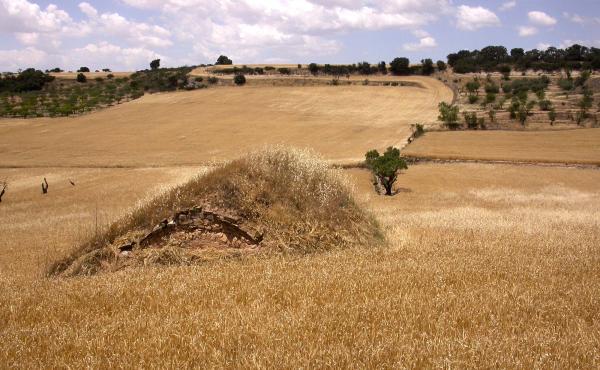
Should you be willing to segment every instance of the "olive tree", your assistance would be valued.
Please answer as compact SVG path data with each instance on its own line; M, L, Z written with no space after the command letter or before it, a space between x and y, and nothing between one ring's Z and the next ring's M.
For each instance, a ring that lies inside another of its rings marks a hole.
M372 150L366 153L365 157L367 165L371 170L385 189L385 195L390 196L392 195L392 188L397 179L399 170L407 169L408 167L405 161L400 156L400 150L389 146L382 156L377 150Z

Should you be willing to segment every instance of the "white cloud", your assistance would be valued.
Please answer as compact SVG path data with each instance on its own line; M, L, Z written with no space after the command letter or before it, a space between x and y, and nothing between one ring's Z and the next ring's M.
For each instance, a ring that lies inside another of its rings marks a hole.
M59 31L65 25L73 21L65 11L61 10L55 5L49 5L43 11L38 4L32 3L26 0L0 0L0 32L50 32Z
M538 33L538 29L536 27L528 26L520 26L519 28L518 26L519 36L526 37L534 35Z
M551 44L547 43L538 43L536 47L539 50L545 50L552 46Z
M513 8L517 5L517 1L513 0L514 1L508 1L503 3L499 8L500 11L505 11L509 10Z
M165 60L165 57L151 50L141 47L125 48L106 42L88 44L81 48L74 49L69 55L65 57L65 62L69 65L84 65L94 69L117 65L126 70L133 70L138 68L142 65L146 65L150 60L157 59Z
M98 11L90 4L86 2L81 2L78 6L81 11L82 12L86 15L91 18L94 18L98 16Z
M566 48L576 44L589 47L600 47L600 39L592 40L575 40L567 39L562 41L559 45L560 48Z
M541 11L532 11L528 13L528 17L531 23L541 26L551 26L556 24L557 20L549 15Z
M23 69L31 66L41 68L48 58L47 52L31 47L26 47L28 48L17 50L0 50L0 70L5 71L15 71L19 69Z
M437 43L435 39L432 37L428 36L420 39L418 43L408 43L403 45L404 50L411 51L415 51L427 49L431 49L437 47Z
M501 24L499 19L496 14L489 10L480 6L474 7L464 5L458 6L457 19L457 26L459 29L471 31L476 30L480 28L498 26Z

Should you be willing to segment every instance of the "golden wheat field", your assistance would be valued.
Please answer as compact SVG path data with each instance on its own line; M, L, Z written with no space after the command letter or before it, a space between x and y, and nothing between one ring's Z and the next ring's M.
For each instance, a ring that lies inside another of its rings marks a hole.
M95 113L73 118L56 118L0 120L0 167L76 166L90 167L196 165L236 158L245 152L269 144L282 144L313 148L330 160L341 162L362 160L363 153L374 147L383 148L404 142L410 134L410 125L416 122L435 122L437 115L437 103L451 99L452 92L437 80L429 79L427 87L322 86L318 87L264 87L216 88L187 92L147 95L140 99Z
M582 129L547 131L453 131L429 132L406 147L403 153L408 156L442 159L457 159L557 163L588 164L600 165L600 128Z
M99 212L103 224L164 186L182 182L200 169L54 169L48 197L38 201L37 179L51 170L2 170L1 175L15 176L13 197L2 202L2 219L11 218L0 230L11 239L0 251L0 363L7 367L289 367L457 367L594 368L600 365L599 337L600 241L600 171L586 169L480 164L419 164L401 174L396 197L376 196L368 171L346 170L357 201L372 212L388 238L388 247L364 247L305 256L253 258L188 267L145 268L87 277L58 279L41 278L49 247L54 255L68 251L68 245L94 230L94 212L98 199L104 200ZM63 181L74 176L82 181L72 190Z

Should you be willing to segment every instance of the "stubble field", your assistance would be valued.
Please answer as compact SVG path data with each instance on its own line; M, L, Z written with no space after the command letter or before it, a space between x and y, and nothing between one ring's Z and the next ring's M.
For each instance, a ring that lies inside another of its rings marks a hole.
M456 367L595 368L600 366L600 262L600 171L592 169L465 163L413 165L400 176L395 197L377 196L367 170L346 170L355 197L379 222L389 245L358 248L299 257L252 257L191 267L144 268L78 278L44 278L45 268L81 241L145 200L207 169L195 165L234 157L260 144L282 143L315 147L327 159L339 162L360 158L366 150L399 142L417 117L436 115L435 94L423 95L421 110L399 91L407 88L333 87L299 89L226 88L181 94L155 95L87 116L49 121L0 121L0 165L18 168L0 168L0 180L9 179L9 190L0 207L0 364L7 367L281 367ZM46 176L50 184L49 194L41 196L40 181ZM429 139L430 132L407 148ZM509 156L510 145L497 150ZM86 168L91 167L132 166L128 168Z
M405 141L410 132L410 125L416 122L435 122L437 115L437 103L451 100L452 93L441 82L431 79L426 87L387 87L353 86L216 88L188 92L147 95L140 99L95 113L74 118L18 120L0 120L0 167L20 167L69 166L90 167L199 165L236 158L245 152L269 144L284 144L299 147L312 147L328 159L339 163L360 161L367 150L395 145Z
M413 166L400 178L400 191L394 198L375 196L368 172L349 169L358 201L370 209L382 226L390 243L388 247L355 249L302 257L251 258L231 263L215 263L202 266L135 270L84 278L56 279L15 279L4 272L1 276L1 363L11 366L35 367L68 364L75 367L134 366L280 367L344 366L387 367L435 366L440 367L595 367L600 365L598 299L600 284L599 246L600 172L592 170L475 164L422 165ZM93 208L95 200L93 196L80 199L81 207ZM61 243L68 233L48 236L48 242ZM33 260L19 263L19 269L38 269ZM3 260L16 258L13 253L1 256ZM62 207L65 217L74 211ZM138 188L138 199L145 193Z
M594 128L592 129L579 129L548 131L453 131L429 132L424 136L407 147L403 153L408 156L439 159L480 160L526 162L583 164L600 165L600 129Z

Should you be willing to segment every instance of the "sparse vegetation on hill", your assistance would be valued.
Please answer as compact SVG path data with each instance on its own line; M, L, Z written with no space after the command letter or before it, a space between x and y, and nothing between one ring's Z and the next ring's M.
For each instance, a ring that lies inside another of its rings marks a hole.
M96 236L67 258L55 264L51 269L51 274L64 274L68 275L91 274L104 270L114 270L125 266L155 264L193 264L216 258L238 257L246 253L264 253L279 252L300 254L352 247L368 247L381 243L382 238L376 223L356 205L341 177L328 168L327 164L308 151L279 148L273 148L254 153L230 163L171 191L142 206L124 219L111 225L106 232ZM135 244L123 254L121 246L156 228L162 221L181 211L195 209L200 214L213 209L201 225L181 232L179 222L170 233L165 232L154 238L151 245ZM231 235L236 227L254 231L252 241L247 243ZM223 221L215 226L216 219Z

